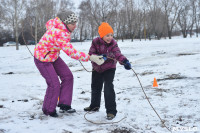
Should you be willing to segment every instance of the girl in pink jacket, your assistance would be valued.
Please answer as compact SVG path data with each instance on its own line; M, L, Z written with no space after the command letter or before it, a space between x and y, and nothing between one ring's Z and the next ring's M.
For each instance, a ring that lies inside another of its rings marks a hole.
M71 108L72 97L73 87L73 77L72 73L68 67L65 63L59 56L61 49L70 57L74 59L87 62L89 60L94 62L99 65L105 63L101 56L94 55L88 56L90 55L78 51L74 48L70 42L71 37L70 36L76 27L76 23L78 19L74 12L70 11L62 11L58 13L56 18L49 20L46 24L47 31L42 37L39 42L36 46L34 50L34 62L41 74L45 78L48 88L47 86L46 94L44 100L42 109L45 115L49 115L53 117L57 117L56 108L59 96L58 108L60 106L60 112L65 112L72 113L76 110ZM59 77L61 81L60 84Z

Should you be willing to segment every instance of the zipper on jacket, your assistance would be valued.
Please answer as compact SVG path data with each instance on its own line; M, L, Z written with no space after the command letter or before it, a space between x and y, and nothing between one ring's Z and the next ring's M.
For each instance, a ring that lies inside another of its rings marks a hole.
M50 51L44 56L44 60L46 57L51 51Z

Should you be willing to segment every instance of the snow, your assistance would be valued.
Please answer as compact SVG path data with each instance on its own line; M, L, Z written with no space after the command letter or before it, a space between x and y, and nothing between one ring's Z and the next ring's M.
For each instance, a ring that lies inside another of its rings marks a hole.
M121 132L154 133L165 133L169 131L161 124L159 119L148 103L143 93L139 83L133 72L125 70L124 67L118 64L114 83L116 95L117 108L118 112L116 118L111 121L106 120L105 103L102 91L102 98L100 111L92 114L88 114L87 118L96 122L113 122L118 121L125 117L120 123L96 125L89 122L84 119L84 113L83 108L89 106L91 95L91 73L85 71L79 62L72 59L61 51L61 57L69 66L74 76L74 87L72 107L76 109L78 113L72 114L59 114L60 118L53 118L42 114L42 104L46 89L46 84L33 62L33 58L25 46L20 46L20 50L16 52L15 47L0 47L0 118L0 133L27 133L25 132L34 133L44 132L53 133L66 133L70 132L77 133L86 133L90 132L101 133L116 132L121 130ZM189 38L185 39L179 38L174 38L170 40L169 39L146 41L134 40L132 43L130 40L118 41L118 44L122 52L130 61L139 78L150 101L158 113L165 122L166 126L171 129L178 128L180 133L181 127L191 128L192 132L200 132L200 62L200 43L199 38ZM91 41L80 43L72 43L76 49L87 53L90 47ZM90 61L82 63L88 70L92 69ZM157 88L152 87L154 76L157 80L158 84ZM33 54L34 46L29 46Z

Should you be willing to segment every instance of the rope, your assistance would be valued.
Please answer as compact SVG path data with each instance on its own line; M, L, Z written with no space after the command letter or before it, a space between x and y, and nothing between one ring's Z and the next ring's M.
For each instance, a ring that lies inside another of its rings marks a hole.
M83 68L88 72L93 72L88 70L84 67L84 66L81 61L79 61Z
M25 44L31 55L34 57L32 53L28 47L26 41L24 37L24 31L23 33L24 29L24 26L22 24L22 36Z
M153 110L159 118L161 122L164 126L166 128L168 128L166 129L170 132L172 131L166 126L164 121L162 120L160 116L155 109L148 98L145 91L144 90L144 89L139 78L137 74L133 69L134 68L131 68L134 73L136 76L140 84L142 90L148 102ZM95 124L111 124L118 123L125 119L127 117L125 117L118 121L114 122L99 122L101 123L94 122L90 120L87 119L86 116L89 112L85 113L84 117L87 121L92 123ZM23 39L25 43L27 48L32 56L34 57L32 53L28 47L26 42L24 38L23 30L22 28L22 33ZM93 71L88 71L80 61L79 61L83 68L88 72L92 72ZM108 57L106 57L113 60L117 60L109 57ZM124 64L123 62L118 61L119 63Z
M131 69L136 76L138 81L145 96L148 102L153 110L156 114L160 120L163 126L170 132L172 131L166 126L164 121L162 120L160 116L155 109L151 103L149 99L146 94L146 92L145 92L140 80L137 74L133 69L132 67ZM100 123L97 123L87 119L85 116L89 113L87 112L84 116L85 119L90 122L94 124L110 124L117 123L121 121L127 117L122 118L120 121L116 122L106 123L107 122L103 123L104 122ZM85 68L81 62L79 61L83 67L87 72L92 72L90 71L89 71L86 69ZM117 62L117 60L110 57L106 57L113 60L116 60ZM118 60L119 63L124 65L124 63L119 61Z
M118 121L114 122L98 122L100 123L94 122L86 118L86 116L87 114L91 114L91 112L87 112L87 113L85 113L84 117L87 121L92 123L95 124L111 124L118 123L125 119L127 117L125 117ZM27 48L32 56L34 57L32 53L28 47L26 42L24 38L23 30L22 28L22 33L23 39ZM88 72L92 72L93 71L88 71L80 61L79 61L83 68ZM78 113L77 113L77 114L81 115Z
M149 100L149 99L146 94L146 92L145 92L143 87L138 77L138 76L135 71L131 68L134 73L136 76L139 82L143 92L148 102L156 114L159 118L161 122L164 126L164 128L165 126L170 133L172 131L166 126L164 121L162 120L160 116L155 109Z
M95 110L97 108L99 107L97 107L95 108L91 111L86 112L84 116L85 120L86 120L91 123L96 124L100 124L98 125L103 124L111 124L118 123L125 119L126 117L123 118L118 121L112 122L95 122L88 119L87 119L86 115L89 114L96 113L92 111Z

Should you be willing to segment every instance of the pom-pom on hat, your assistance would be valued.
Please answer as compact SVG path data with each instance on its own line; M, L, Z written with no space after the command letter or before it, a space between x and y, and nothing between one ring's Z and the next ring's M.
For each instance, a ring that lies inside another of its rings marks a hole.
M57 17L61 18L60 19L65 25L70 24L71 24L78 21L78 18L75 13L69 10L65 11L60 11L57 15Z
M114 34L112 33L114 33L112 28L108 23L104 22L102 22L100 26L98 28L98 32L101 38L102 38L106 35L110 33Z

